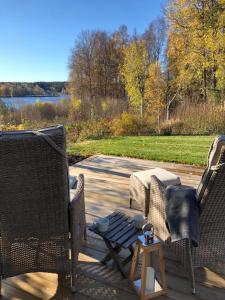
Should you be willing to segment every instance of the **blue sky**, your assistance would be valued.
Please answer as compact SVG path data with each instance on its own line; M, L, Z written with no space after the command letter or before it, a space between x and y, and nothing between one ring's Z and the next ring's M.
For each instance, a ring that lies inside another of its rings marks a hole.
M167 0L57 0L1 0L0 9L0 81L55 81L67 80L68 76L68 59L76 37L82 30L91 29L103 29L111 32L115 30L122 24L127 25L129 32L133 32L135 27L138 33L144 32L150 21L162 14L162 8Z

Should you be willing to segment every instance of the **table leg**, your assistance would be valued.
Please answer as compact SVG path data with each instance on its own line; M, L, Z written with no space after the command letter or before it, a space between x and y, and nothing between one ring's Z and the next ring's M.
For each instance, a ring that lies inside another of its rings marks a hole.
M132 244L129 248L130 252L130 255L126 258L123 260L122 264L125 265L132 260L132 258L134 254L134 250Z
M147 267L147 253L145 252L143 252L142 263L141 280L141 291L140 289L141 300L147 299L145 298L146 286L146 279L147 273L146 275Z
M111 261L112 256L110 251L101 261L102 264L106 264L110 259ZM115 253L119 253L121 249L122 248L118 245L113 248Z
M118 253L114 252L114 249L111 244L108 240L103 238L106 245L109 250L110 253L112 258L113 258L117 266L117 267L124 278L126 278L126 275L123 269L123 267L120 261L120 259L117 254Z
M136 269L138 257L140 250L139 244L136 244L136 245L133 257L132 258L132 262L130 272L129 278L132 282L134 280L135 276Z
M162 247L160 247L159 251L160 267L161 277L162 275L161 279L162 277L162 285L165 292L167 292L167 281L165 271L165 263L163 253Z

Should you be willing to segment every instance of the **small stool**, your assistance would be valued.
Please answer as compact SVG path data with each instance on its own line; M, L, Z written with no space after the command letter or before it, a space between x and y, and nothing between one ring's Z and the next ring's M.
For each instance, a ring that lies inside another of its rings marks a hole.
M158 296L167 294L167 281L165 271L165 264L163 255L162 246L160 241L155 239L152 244L145 245L144 237L143 235L138 237L136 244L134 255L133 255L131 267L129 279L131 280L135 288L139 295L141 300L146 300L154 298ZM161 285L155 277L154 291L150 291L146 290L147 268L148 259L152 251L157 251L159 255L159 259L161 278ZM134 281L138 257L141 250L143 253L142 264L141 275L140 279Z
M159 168L143 171L133 173L130 177L129 193L130 201L130 208L132 208L132 203L134 199L138 204L139 204L145 215L145 217L147 217L149 212L150 194L151 180L151 176L154 175L165 185L179 185L181 184L180 179L178 176L166 170Z

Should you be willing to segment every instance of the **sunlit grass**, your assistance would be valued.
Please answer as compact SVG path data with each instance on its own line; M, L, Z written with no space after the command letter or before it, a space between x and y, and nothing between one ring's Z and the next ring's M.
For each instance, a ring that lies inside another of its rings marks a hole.
M68 148L68 153L72 154L87 155L100 154L121 156L145 159L181 163L199 165L206 165L207 157L210 145L215 137L211 136L137 136L133 137L117 137L106 139L94 140L90 140L82 142L73 143L69 143Z

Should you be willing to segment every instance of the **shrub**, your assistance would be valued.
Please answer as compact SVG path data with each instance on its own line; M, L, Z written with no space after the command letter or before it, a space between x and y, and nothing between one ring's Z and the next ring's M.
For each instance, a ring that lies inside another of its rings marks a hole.
M47 103L38 102L36 103L35 104L35 109L40 113L41 119L48 120L53 120L55 118L56 114L56 108L54 104L46 102Z
M140 132L143 125L142 121L139 116L128 114L130 113L124 113L118 118L113 120L113 133L115 136L132 135L138 135Z
M170 120L165 121L161 124L160 133L163 135L173 135L171 134L177 135L182 133L183 127L183 122L181 120L177 119L172 119Z
M68 126L66 126L67 132L67 140L71 142L76 142L78 139L81 133L83 125L81 122L77 122L79 123L71 124Z
M25 130L26 128L25 124L13 125L15 124L0 124L0 130L3 131L12 131L21 130Z
M79 134L79 140L92 139L97 139L110 137L112 134L111 122L106 119L103 119L99 120L95 120L84 122L83 122L81 127L82 127Z
M190 103L186 103L178 107L176 111L176 115L182 120L183 124L180 134L202 135L217 134L223 134L225 131L225 109L221 105L217 105L209 102L209 103L194 104Z

